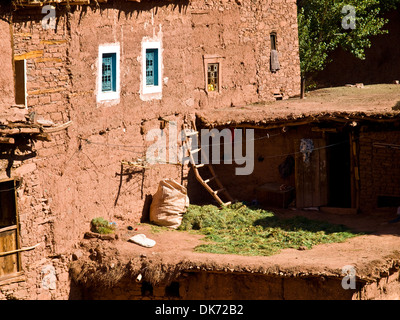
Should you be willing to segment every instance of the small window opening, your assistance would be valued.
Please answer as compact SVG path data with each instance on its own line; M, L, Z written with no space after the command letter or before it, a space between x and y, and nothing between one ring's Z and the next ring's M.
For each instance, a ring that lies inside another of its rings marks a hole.
M277 50L277 34L274 32L273 31L270 35L271 49L272 50Z
M21 105L26 105L26 60L16 60L15 63L15 103Z
M219 89L219 85L218 81L219 75L219 63L209 63L207 69L207 88L209 92L218 91Z
M277 34L274 32L273 31L270 35L271 48L270 63L270 69L272 73L274 73L281 69L280 68L279 57L277 49Z

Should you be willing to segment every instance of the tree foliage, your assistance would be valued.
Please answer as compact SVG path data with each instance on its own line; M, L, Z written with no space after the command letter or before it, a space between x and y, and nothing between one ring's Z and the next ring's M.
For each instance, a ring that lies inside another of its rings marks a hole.
M304 78L310 73L322 70L329 61L329 53L340 47L350 52L359 59L365 59L365 49L371 47L371 37L377 35L387 33L384 27L388 21L382 17L382 12L396 7L400 0L298 0L298 9L299 41L300 50L301 72ZM348 29L343 28L342 21L347 17L346 13L342 13L343 8L348 5L353 6L355 10L355 27Z

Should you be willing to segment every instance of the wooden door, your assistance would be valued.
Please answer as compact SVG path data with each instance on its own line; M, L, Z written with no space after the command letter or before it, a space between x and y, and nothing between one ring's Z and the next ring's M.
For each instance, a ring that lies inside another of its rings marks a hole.
M0 182L0 279L15 274L21 270L20 256L20 252L8 253L19 249L19 240L18 219L16 201L15 187L16 183L14 179L6 181Z
M9 228L4 228L0 230L0 253L9 252L18 249L18 245L17 230L16 226L13 226ZM16 273L19 271L19 261L18 253L14 253L12 254L8 254L4 256L0 256L0 279L8 275ZM5 229L9 229L5 231Z
M315 207L326 206L328 202L327 164L326 163L327 159L326 154L326 143L324 139L312 139L314 149L309 156L308 161L304 161L303 153L299 152L301 140L295 140L295 147L296 154L295 161L295 173L296 195L296 207L298 208Z

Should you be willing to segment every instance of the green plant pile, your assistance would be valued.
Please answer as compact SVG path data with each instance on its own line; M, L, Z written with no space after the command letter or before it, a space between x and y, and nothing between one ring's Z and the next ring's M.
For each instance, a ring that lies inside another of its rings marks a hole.
M98 217L91 220L91 231L96 233L103 234L109 234L114 233L115 229L114 225L111 225L108 221L101 217Z
M196 251L203 252L246 255L261 255L266 256L278 253L281 249L306 247L310 248L315 245L325 243L342 242L349 238L360 235L351 231L343 225L336 225L325 222L312 220L299 216L291 218L279 218L274 213L261 209L248 207L240 203L222 209L212 205L202 206L191 205L185 214L178 230L190 231L206 235L206 243L196 247Z

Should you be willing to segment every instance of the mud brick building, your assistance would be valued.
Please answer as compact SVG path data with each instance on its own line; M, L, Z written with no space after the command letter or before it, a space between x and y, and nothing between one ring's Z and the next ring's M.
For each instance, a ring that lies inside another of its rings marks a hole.
M145 141L148 131L173 122L179 129L184 121L193 119L196 110L208 110L287 98L299 94L300 86L296 8L295 0L235 1L153 1L103 0L45 1L17 0L0 6L0 57L2 68L0 76L0 106L2 138L1 179L0 188L2 192L0 220L1 243L0 252L9 252L0 258L0 299L68 299L70 292L68 265L77 242L81 239L92 218L101 216L113 221L140 221L147 196L155 192L160 178L172 178L185 184L188 168L173 164L157 164L148 169L123 165L122 161L132 161L143 156L146 149L153 141ZM272 50L274 54L274 65L270 66Z
M324 88L311 93L305 101L294 99L287 101L278 101L273 104L257 108L251 105L241 109L232 107L229 115L220 110L210 113L200 111L196 114L206 128L238 127L254 129L254 170L250 175L231 178L234 174L235 165L214 165L217 174L223 181L233 197L250 202L256 201L272 207L319 208L323 211L347 214L369 214L382 210L391 210L394 214L400 204L400 164L399 148L400 130L399 112L396 107L400 90L397 84L388 85L382 84L360 88L354 87ZM312 152L308 155L302 152L302 141L309 141L312 145Z

